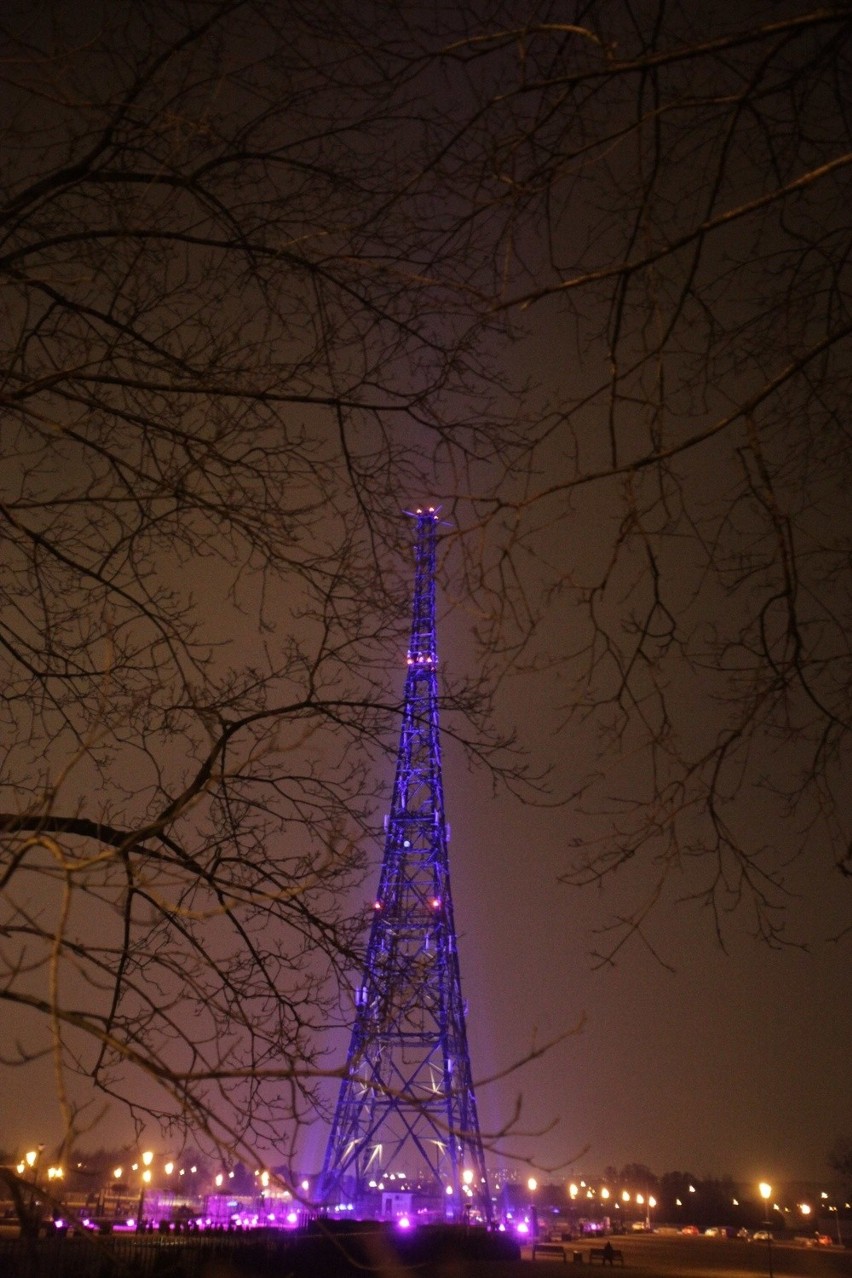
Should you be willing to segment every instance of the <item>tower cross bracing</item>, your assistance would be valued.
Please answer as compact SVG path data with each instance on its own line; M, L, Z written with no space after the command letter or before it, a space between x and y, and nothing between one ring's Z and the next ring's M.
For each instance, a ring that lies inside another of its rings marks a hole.
M354 1019L346 1067L327 1145L322 1178L322 1198L328 1206L345 1199L362 1201L392 1173L422 1200L431 1199L443 1216L458 1219L471 1212L490 1221L491 1207L469 1057L450 885L440 746L435 609L435 567L438 513L433 507L416 511L414 599L398 754L381 871L362 977L355 994Z

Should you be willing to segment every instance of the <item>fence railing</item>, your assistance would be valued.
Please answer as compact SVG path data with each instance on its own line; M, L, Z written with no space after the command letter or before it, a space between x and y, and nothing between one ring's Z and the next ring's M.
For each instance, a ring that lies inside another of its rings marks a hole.
M125 1235L77 1235L0 1239L0 1278L209 1278L214 1272L236 1278L378 1278L397 1276L410 1265L423 1278L436 1269L465 1271L465 1261L516 1260L520 1253L516 1242L501 1234L464 1226L425 1226L403 1233L391 1226L373 1222L339 1222L318 1220L305 1229L291 1232L272 1230L216 1230L188 1233Z

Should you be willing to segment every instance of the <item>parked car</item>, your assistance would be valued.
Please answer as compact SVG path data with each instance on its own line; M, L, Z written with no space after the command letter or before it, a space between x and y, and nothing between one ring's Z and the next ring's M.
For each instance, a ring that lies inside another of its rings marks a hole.
M696 1236L700 1233L698 1227L694 1225L688 1225L681 1228L680 1233L683 1235Z

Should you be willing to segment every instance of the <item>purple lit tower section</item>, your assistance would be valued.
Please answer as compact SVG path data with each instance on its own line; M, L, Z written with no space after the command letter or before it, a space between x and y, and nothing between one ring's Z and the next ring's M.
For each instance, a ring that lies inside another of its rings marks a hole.
M435 565L438 512L432 507L416 511L415 578L412 626L396 772L379 885L361 983L356 992L354 1022L345 1073L326 1150L321 1186L322 1201L330 1210L348 1203L385 1215L399 1214L400 1206L426 1205L444 1219L491 1219L491 1206L469 1058L450 887L440 748L435 613Z

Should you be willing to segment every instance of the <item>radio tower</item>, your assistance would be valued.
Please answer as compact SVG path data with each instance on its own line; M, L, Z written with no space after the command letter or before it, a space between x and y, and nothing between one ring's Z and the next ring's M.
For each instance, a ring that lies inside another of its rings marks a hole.
M491 1207L469 1059L450 887L439 734L435 601L436 508L416 510L415 579L412 626L397 764L382 865L362 979L356 993L354 1021L346 1067L326 1151L321 1186L322 1200L327 1207L346 1202L377 1201L379 1190L407 1192L419 1203L430 1203L442 1217L459 1220L473 1213L490 1222Z

